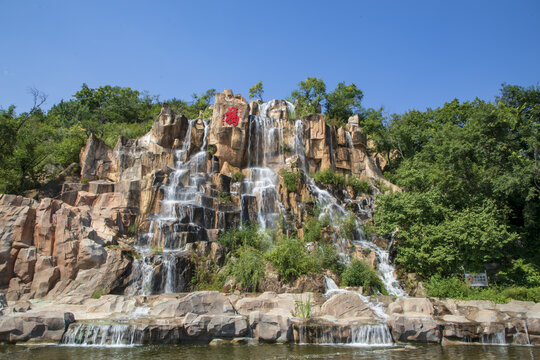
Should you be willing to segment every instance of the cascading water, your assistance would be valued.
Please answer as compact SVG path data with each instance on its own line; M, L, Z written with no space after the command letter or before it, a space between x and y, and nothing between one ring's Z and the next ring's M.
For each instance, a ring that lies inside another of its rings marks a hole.
M110 347L128 347L140 344L139 334L135 327L127 324L97 324L82 323L78 324L72 324L64 334L61 340L61 344L65 346L87 346Z
M209 121L202 121L204 128L202 145L197 153L189 157L193 129L198 119L190 120L182 148L174 152L174 168L169 177L168 185L163 186L163 198L160 202L160 211L149 219L150 224L148 233L139 234L136 249L142 258L134 260L134 270L136 282L131 289L131 294L148 295L155 293L174 293L182 290L184 285L178 275L179 271L178 265L179 257L183 254L187 236L191 233L202 235L213 219L212 214L206 214L214 211L203 206L208 199L204 192L204 187L207 181L207 164L206 141L209 125Z
M505 328L500 331L495 333L482 335L480 342L485 345L506 345L505 332Z
M247 176L242 182L239 192L241 194L242 210L242 214L247 213L248 199L251 198L256 200L257 208L257 222L261 230L276 228L279 215L284 213L282 204L279 202L276 187L278 183L278 176L275 170L277 166L286 164L282 146L283 142L283 121L262 116L252 116L248 144L248 165ZM260 105L263 109L268 106L266 103ZM268 112L268 108L265 109L264 115Z

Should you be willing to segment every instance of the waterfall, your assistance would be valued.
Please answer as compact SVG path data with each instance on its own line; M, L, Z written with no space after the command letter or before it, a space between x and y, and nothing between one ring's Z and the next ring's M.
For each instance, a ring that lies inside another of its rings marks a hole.
M381 280L388 294L396 296L407 296L401 287L395 276L395 269L391 263L388 251L381 248L374 243L366 240L363 232L361 229L359 221L355 217L355 231L353 239L340 239L337 244L344 252L349 240L356 244L374 251L377 257L378 263L377 269ZM328 191L320 189L315 183L313 179L306 175L306 183L310 186L312 191L317 197L317 203L322 210L320 217L325 216L330 216L331 224L341 224L343 220L351 215L347 210L337 203L337 200Z
M505 333L505 329L504 328L500 331L495 333L489 334L483 334L480 340L481 343L485 345L506 345Z
M336 325L306 324L304 325L299 325L298 332L298 339L300 344L308 344L337 345L335 344L361 347L386 347L395 345L389 327L385 324L374 324L358 325L342 326Z
M393 340L389 328L386 324L379 324L377 325L372 325L354 326L351 330L351 340L350 345L359 346L393 346Z
M105 324L73 323L64 334L61 340L61 344L65 346L87 346L110 347L127 347L136 345L141 343L137 329L134 326L126 324Z
M169 175L168 183L162 186L163 192L163 198L159 204L159 212L147 219L150 223L148 233L139 234L136 250L142 256L134 261L134 272L135 284L126 292L132 295L148 295L156 293L174 293L183 290L184 284L179 274L178 263L179 259L185 252L184 247L189 233L195 233L198 237L206 235L206 229L215 227L212 208L207 215L207 209L203 204L208 198L204 192L208 177L207 170L207 154L205 150L209 128L209 121L203 120L204 132L201 146L196 153L189 157L193 129L199 119L194 119L189 121L182 148L174 151L174 168Z
M284 214L283 205L279 202L276 187L279 179L275 169L277 167L285 164L284 152L282 148L283 140L283 130L284 124L282 120L275 119L262 116L251 116L250 132L248 142L248 166L247 175L243 180L239 190L242 198L242 214L247 214L248 197L255 197L257 205L257 222L261 230L276 228L278 219L280 214ZM272 103L276 100L273 100L269 103L265 103L260 105L263 114L273 107ZM247 220L242 216L243 221Z

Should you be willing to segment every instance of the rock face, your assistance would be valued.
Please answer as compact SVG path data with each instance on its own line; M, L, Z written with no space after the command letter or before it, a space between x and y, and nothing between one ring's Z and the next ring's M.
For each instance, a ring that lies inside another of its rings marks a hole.
M139 139L119 138L113 149L92 133L80 153L81 183L63 182L60 193L37 201L11 195L0 195L0 286L8 300L115 293L120 294L152 294L192 290L191 279L195 273L224 265L225 250L213 244L222 230L244 223L256 223L271 228L284 211L301 237L307 208L316 206L311 188L301 176L296 191L288 191L280 168L301 174L329 169L347 176L365 177L374 184L374 178L384 181L373 157L366 152L366 139L358 125L358 118L352 117L346 127L337 129L326 124L324 115L316 114L295 120L294 106L283 100L249 104L241 95L226 90L216 95L211 120L188 119L164 104L150 131ZM282 282L277 275L261 284L261 289L282 292L323 291L323 276L306 276L289 285ZM346 200L364 216L373 210L370 201L344 186L335 193ZM354 252L352 244L342 244L343 251Z

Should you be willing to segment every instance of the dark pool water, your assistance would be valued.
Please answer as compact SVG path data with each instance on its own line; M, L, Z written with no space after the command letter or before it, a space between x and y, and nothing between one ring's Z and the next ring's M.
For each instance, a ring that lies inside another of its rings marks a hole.
M0 358L14 360L28 359L39 360L81 360L85 359L100 360L115 360L119 359L134 360L140 359L149 360L161 360L184 359L188 360L265 359L405 359L409 360L418 359L446 359L450 360L469 359L540 359L540 347L518 346L444 346L437 345L405 346L398 346L386 348L361 348L345 346L305 345L278 345L234 346L230 345L214 346L199 346L189 345L167 346L150 345L127 348L70 347L54 346L0 346Z

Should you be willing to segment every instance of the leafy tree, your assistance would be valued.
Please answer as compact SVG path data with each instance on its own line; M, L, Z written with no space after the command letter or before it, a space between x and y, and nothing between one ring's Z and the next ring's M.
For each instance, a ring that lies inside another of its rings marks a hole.
M292 91L290 98L292 102L296 102L296 109L295 111L298 116L303 116L315 113L320 113L326 96L326 85L323 80L313 77L308 77L307 79L298 83L299 88Z
M249 89L249 98L257 98L261 101L263 101L262 95L264 94L263 85L262 81L259 81L259 82Z
M355 113L358 113L362 111L361 101L363 97L363 92L353 83L346 85L345 82L340 82L334 90L326 95L326 113L329 119L332 119L338 125L345 125L349 117Z

